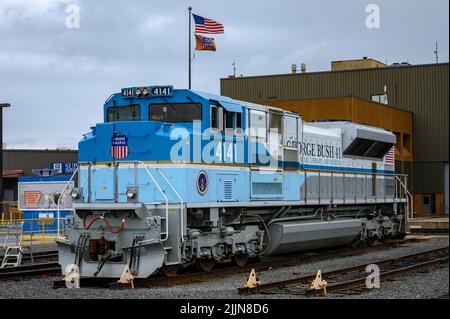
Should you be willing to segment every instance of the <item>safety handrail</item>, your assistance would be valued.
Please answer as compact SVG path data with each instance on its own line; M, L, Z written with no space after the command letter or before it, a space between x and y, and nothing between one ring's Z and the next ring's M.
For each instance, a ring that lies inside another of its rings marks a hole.
M167 196L166 196L157 182L154 177L143 162L141 161L137 161L138 164L143 166L147 173L150 177L159 191L163 196L165 200L166 205L165 222L165 230L166 228L165 234L165 238L160 240L163 242L167 240L169 236L168 227L169 219L168 206L169 204Z
M412 215L409 217L413 218L414 210L413 201L413 197L412 195L407 188L407 187L401 180L397 174L395 177L396 179L402 187L405 193L407 198L408 212L408 213Z
M178 198L180 200L181 210L180 209L181 217L180 223L181 225L181 241L184 242L184 203L182 198L171 183L169 181L166 176L162 173L162 171L158 168L157 170L161 176L166 182Z
M57 237L60 237L60 202L63 196L63 195L67 190L70 184L77 173L79 169L80 165L77 165L77 167L69 180L65 186L58 199L57 206Z

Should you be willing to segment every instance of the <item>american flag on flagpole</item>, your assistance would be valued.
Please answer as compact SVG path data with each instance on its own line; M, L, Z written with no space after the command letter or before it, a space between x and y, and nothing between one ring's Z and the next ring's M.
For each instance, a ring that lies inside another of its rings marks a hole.
M384 159L385 164L390 165L394 165L395 161L395 152L394 145L388 152L385 156Z
M203 17L193 14L193 16L195 24L195 33L206 34L223 34L224 32L224 27L222 24L215 21L211 19Z

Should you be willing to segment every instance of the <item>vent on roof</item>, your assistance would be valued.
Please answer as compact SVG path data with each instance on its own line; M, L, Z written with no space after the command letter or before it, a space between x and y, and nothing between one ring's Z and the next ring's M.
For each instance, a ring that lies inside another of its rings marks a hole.
M385 142L366 139L361 138L357 138L344 150L344 155L365 157L376 158L380 159L384 157L387 152L391 149L394 144Z

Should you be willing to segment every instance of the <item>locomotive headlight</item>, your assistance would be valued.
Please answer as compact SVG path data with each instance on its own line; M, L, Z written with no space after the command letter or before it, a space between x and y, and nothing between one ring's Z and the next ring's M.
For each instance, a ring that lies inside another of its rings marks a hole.
M130 188L128 188L126 192L127 199L130 200L135 200L137 197L137 189L134 187Z
M79 199L81 197L81 193L79 189L74 188L70 193L70 195L72 198L72 199L76 200L74 199Z
M148 88L144 88L142 92L143 96L148 96L150 94L150 90Z

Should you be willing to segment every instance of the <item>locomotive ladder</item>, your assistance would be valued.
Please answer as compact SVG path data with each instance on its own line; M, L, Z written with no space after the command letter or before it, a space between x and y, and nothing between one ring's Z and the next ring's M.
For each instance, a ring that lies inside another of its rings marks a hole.
M11 267L17 267L21 264L23 253L22 241L23 239L23 233L19 231L19 227L22 231L23 227L23 222L19 223L15 222L13 226L15 226L16 230L14 233L16 237L16 242L14 246L6 246L8 245L10 226L12 225L8 225L8 231L3 247L5 251L4 257L0 266L0 269Z

